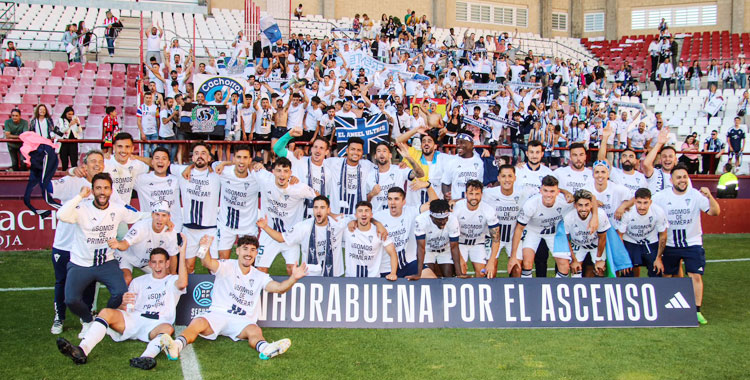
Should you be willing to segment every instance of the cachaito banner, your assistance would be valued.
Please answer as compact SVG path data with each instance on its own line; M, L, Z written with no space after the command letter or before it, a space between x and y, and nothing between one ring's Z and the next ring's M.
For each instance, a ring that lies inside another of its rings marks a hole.
M44 218L28 209L24 204L22 199L0 199L0 251L31 250L51 249L57 223L56 214L56 210L52 210L50 216ZM32 203L40 209L51 209L39 198L32 198Z
M402 279L392 282L377 278L347 278L305 277L284 294L261 293L261 308L258 325L262 327L309 328L575 328L588 327L611 328L640 327L697 327L697 323L691 279L686 278L605 278L564 279L546 278L522 279L499 278L493 279L439 279L412 281ZM178 302L176 325L187 325L191 319L206 312L211 305L213 286L213 275L190 275L187 291ZM286 277L274 277L279 282Z

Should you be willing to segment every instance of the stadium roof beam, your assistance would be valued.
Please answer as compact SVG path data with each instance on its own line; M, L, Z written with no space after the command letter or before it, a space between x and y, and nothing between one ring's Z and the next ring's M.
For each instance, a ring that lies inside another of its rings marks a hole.
M202 0L142 0L138 1L118 0L110 0L106 1L98 0L6 0L7 3L48 5L57 6L71 6L89 8L97 8L118 9L142 11L151 11L180 13L207 14L207 9L206 2Z

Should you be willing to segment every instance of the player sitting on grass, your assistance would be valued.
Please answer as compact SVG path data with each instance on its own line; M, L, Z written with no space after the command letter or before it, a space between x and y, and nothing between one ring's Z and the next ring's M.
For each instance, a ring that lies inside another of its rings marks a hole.
M149 263L151 273L136 278L130 283L128 292L124 294L122 305L117 309L106 308L101 310L77 347L62 337L57 339L57 346L61 353L69 357L77 364L85 364L91 351L104 337L108 333L114 341L118 342L130 339L136 339L148 343L146 350L140 356L130 359L130 366L147 370L156 367L155 358L163 348L163 337L169 337L174 331L173 325L176 314L176 306L188 283L188 275L185 263L186 240L183 236L179 252L178 275L169 275L169 254L164 248L156 248L151 251Z
M177 339L173 340L165 335L162 342L167 348L167 354L170 359L176 359L182 349L194 341L198 335L213 341L220 335L226 336L234 340L247 340L250 346L257 350L261 359L266 360L284 353L291 346L291 340L285 339L269 343L263 338L262 330L256 325L260 309L260 300L261 290L271 293L284 293L308 273L305 262L300 266L293 264L290 277L282 282L273 281L269 275L255 268L253 264L258 254L258 239L252 236L239 236L236 251L238 259L217 260L206 254L214 238L206 235L201 240L198 254L204 267L210 270L215 276L211 305L208 312L192 320L190 324Z

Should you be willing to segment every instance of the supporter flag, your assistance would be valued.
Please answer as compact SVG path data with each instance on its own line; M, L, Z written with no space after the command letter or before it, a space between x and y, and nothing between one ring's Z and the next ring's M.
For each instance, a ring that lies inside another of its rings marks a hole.
M616 277L616 272L633 266L628 253L624 245L615 228L613 226L607 230L606 241L606 246L605 250L607 259L607 277Z
M282 34L274 17L266 12L262 12L259 21L259 25L261 32L261 42L263 47L269 46L282 38Z
M361 137L364 141L364 154L367 155L371 144L375 144L380 141L387 141L389 127L385 114L379 113L373 115L368 118L347 118L336 116L334 120L337 145L340 157L346 155L346 147L348 142L351 137Z
M428 98L428 108L431 103L437 103L436 111L442 116L446 116L446 99L432 98ZM424 98L411 98L410 105L410 111L411 113L414 107L419 107Z
M184 132L204 135L219 136L224 136L224 127L226 123L226 105L199 105L192 103L187 103L180 109L180 124L179 128Z

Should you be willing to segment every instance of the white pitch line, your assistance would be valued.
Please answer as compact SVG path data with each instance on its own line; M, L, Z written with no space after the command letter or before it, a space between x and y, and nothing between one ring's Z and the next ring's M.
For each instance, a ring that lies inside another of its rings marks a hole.
M31 291L54 290L54 287L26 287L24 288L0 288L0 292L8 292ZM743 262L750 261L750 258L737 258L735 259L722 259L706 260L707 263L716 263L739 262ZM498 273L507 273L507 270L498 270ZM554 268L548 268L548 271L554 271ZM470 271L466 274L473 274L476 272ZM104 285L100 285L100 287L104 287Z
M202 376L200 370L200 366L195 353L191 344L180 351L180 357L179 359L181 363L183 376L187 380L202 380ZM185 326L178 326L176 329L176 335L178 335L185 330Z

